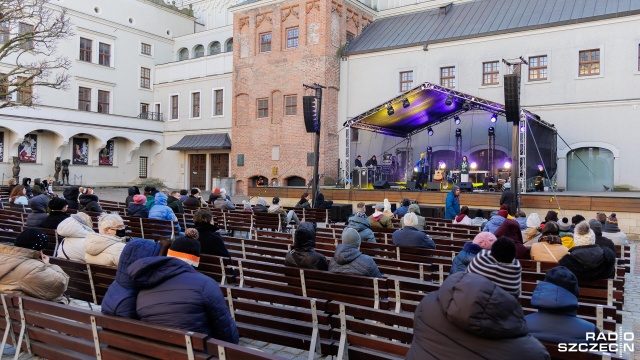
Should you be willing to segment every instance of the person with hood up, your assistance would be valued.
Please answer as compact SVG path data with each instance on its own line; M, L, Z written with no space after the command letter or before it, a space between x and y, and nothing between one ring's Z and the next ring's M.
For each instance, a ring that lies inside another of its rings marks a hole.
M22 185L26 190L26 194L27 198L29 198L33 197L33 192L30 185L31 183L31 178L25 177L24 179L23 177Z
M455 218L452 224L470 225L473 223L472 222L468 215L469 213L469 208L466 206L462 206L460 213Z
M623 232L622 232L618 226L618 221L615 213L612 213L608 218L607 216L605 223L602 228L603 237L604 236L610 239L616 245L625 246L623 245L628 245L627 235Z
M294 210L287 211L279 205L280 200L277 196L272 199L272 205L268 208L268 212L271 213L279 214L282 228L284 230L286 229L291 221L292 219L296 225L300 224L298 217Z
M335 273L349 274L380 278L384 276L379 270L375 262L371 257L360 252L359 248L361 240L357 231L351 228L344 228L341 238L342 242L337 248L329 264L329 271Z
M590 281L610 278L614 278L615 272L616 254L609 249L595 244L595 234L590 228L588 222L584 221L575 226L574 239L575 247L569 250L569 253L559 260L559 264L567 268L576 275L579 280Z
M361 202L357 204L357 210L355 214L349 218L346 228L351 228L357 231L360 236L361 241L374 243L376 242L374 234L371 228L370 222L367 218L365 211L365 204Z
M57 257L72 260L84 262L86 254L85 249L85 242L88 235L94 233L92 226L93 224L91 217L85 213L79 212L60 222L56 230L57 234L63 238L60 243L58 250Z
M63 295L67 288L69 277L59 266L50 264L49 259L42 251L49 246L49 238L41 229L27 228L18 235L13 246L0 243L0 293L11 294L19 296L25 295L45 300L66 304L69 302Z
M198 209L194 214L193 219L195 229L199 232L199 236L197 239L201 247L201 254L214 255L230 258L231 257L221 236L216 232L220 229L213 223L213 217L211 212L207 207L202 209Z
M236 210L235 206L231 201L226 198L225 194L221 192L217 197L213 203L214 208L225 210Z
M544 221L544 223L551 221L556 222L556 223L559 221L558 214L555 210L549 210L546 215Z
M460 194L460 188L457 186L453 186L451 192L447 195L445 203L445 219L454 220L460 212L460 204L459 200Z
M128 267L139 259L161 255L163 243L167 248L171 241L158 242L142 239L135 239L126 244L122 252L115 279L111 284L108 289L101 304L101 313L134 319L138 319L136 311L136 301L140 289L135 286L127 271Z
M394 228L390 217L386 216L383 212L384 208L384 203L377 203L375 206L375 212L370 216L368 218L371 228L375 227Z
M128 196L126 197L125 204L127 205L133 202L133 197L136 195L140 195L140 189L136 186L130 186L128 189Z
M383 210L384 215L392 219L393 218L395 217L391 209L392 209L391 203L390 203L388 199L385 198L383 201L384 207L384 212Z
M9 203L19 205L27 205L29 204L29 200L27 194L27 192L25 187L21 185L16 185L10 193L9 198L10 198Z
M532 260L538 261L559 263L557 262L568 253L569 249L564 246L562 241L558 234L559 234L558 224L552 222L548 222L543 229L543 235L540 239L540 241L532 245L530 253Z
M515 220L519 223L521 231L522 230L523 231L527 229L527 218L526 214L522 211L518 211L515 215Z
M497 239L495 235L489 232L480 232L475 237L472 242L467 242L459 253L454 257L450 273L451 274L458 272L464 272L471 261L478 253L484 249L491 250L492 245Z
M500 205L507 205L509 209L509 214L513 216L517 210L517 199L515 194L511 190L511 183L504 183L504 189L499 202Z
M489 220L484 217L484 213L482 209L477 209L475 215L475 216L471 221L471 225L480 227L481 229L485 226L488 221Z
M322 270L328 270L328 263L325 256L315 251L316 236L314 223L302 222L296 230L294 237L294 247L286 254L285 261L285 265L288 266L300 268Z
M66 188L63 192L63 196L67 201L69 210L70 209L78 210L79 206L78 199L80 194L79 187L75 186L73 186Z
M531 299L531 305L539 310L538 312L530 314L525 317L530 334L541 341L556 343L588 343L586 333L593 333L597 337L600 332L597 326L583 319L577 318L579 292L578 279L570 270L562 266L558 266L547 271L544 281L538 282Z
M403 218L403 228L395 231L392 236L394 246L429 249L435 249L436 246L433 240L425 233L417 229L418 223L417 216L413 213L407 213Z
M118 265L120 256L125 245L125 240L126 230L123 220L119 215L113 214L104 214L99 217L98 224L99 233L89 233L86 238L85 243L85 262L98 265L114 266Z
M84 193L79 196L79 203L85 211L101 213L105 211L99 206L99 200L98 196L94 194L92 188L85 188Z
M523 242L522 233L519 225L516 220L506 219L505 220L502 225L494 233L497 238L504 237L511 239L514 243L516 247L516 259L530 259L530 249L524 246Z
M404 198L401 202L401 206L396 209L392 214L398 218L400 218L403 216L408 212L408 208L411 204L410 200L406 198Z
M257 212L268 212L268 208L266 205L266 199L259 197L256 201L256 203L254 207L253 208L254 213Z
M37 196L43 194L47 194L48 192L44 189L40 178L35 178L34 180L34 184L32 188L33 196Z
M143 195L138 194L133 196L133 201L128 204L127 213L128 216L132 217L149 218L149 210L146 206L147 198Z
M67 200L59 197L55 197L49 201L48 206L50 211L49 214L42 223L41 228L56 229L59 224L63 221L69 217L69 216L66 212L68 208Z
M426 221L424 217L420 215L420 209L419 205L414 203L414 204L409 205L408 212L409 213L414 213L418 219L418 223L416 227L419 230L425 230L426 226Z
M193 207L203 207L203 204L202 199L200 195L200 189L196 188L192 188L189 196L183 203L184 206Z
M522 233L524 244L526 248L531 248L534 243L537 243L542 235L541 230L541 221L537 213L532 213L528 216L526 224L527 228Z
M27 216L26 221L26 226L31 227L41 227L43 222L47 218L48 214L46 213L48 206L49 201L50 201L48 196L44 194L39 195L35 196L29 200L29 206L33 211Z
M608 248L615 254L617 254L617 250L613 241L607 238L602 235L602 226L600 222L595 219L593 219L588 222L591 229L595 235L595 243L600 246Z
M310 194L307 192L306 192L301 195L301 199L296 203L294 207L297 208L305 208L310 209L311 207L311 203L309 202L310 198Z
M180 232L181 228L177 218L172 209L167 206L167 201L168 197L162 192L157 192L155 196L155 202L153 206L149 212L149 219L165 220L175 222L176 231Z
M414 316L413 340L406 357L407 360L448 359L510 359L516 357L520 360L534 360L551 359L546 348L536 339L529 334L521 305L510 287L504 288L500 280L503 275L499 268L500 262L494 259L498 271L495 276L487 277L490 273L458 272L447 277L439 289L425 296L416 309ZM511 240L505 239L501 245L511 246L512 256L516 252ZM484 253L490 251L484 250L471 261L470 267ZM501 241L494 242L493 248ZM490 254L483 257L493 258Z
M561 239L563 244L567 249L571 249L574 245L573 238L573 232L571 232L571 225L567 217L563 217L557 224L559 231L558 235Z
M333 201L329 200L325 200L324 194L320 193L318 193L315 204L314 205L315 208L325 209L329 209L333 206Z
M190 236L182 236L175 239L171 245L166 257L147 257L137 260L127 268L127 272L135 287L142 289L138 294L136 304L136 312L141 321L163 326L175 328L206 334L220 340L238 344L239 336L236 324L231 316L227 303L218 284L212 279L196 270L200 260L200 244ZM189 229L188 234L192 235L193 229Z
M492 232L490 233L495 233L498 229L504 222L506 219L508 215L508 211L506 210L499 210L496 215L492 216L489 220L485 225L483 229L483 231Z

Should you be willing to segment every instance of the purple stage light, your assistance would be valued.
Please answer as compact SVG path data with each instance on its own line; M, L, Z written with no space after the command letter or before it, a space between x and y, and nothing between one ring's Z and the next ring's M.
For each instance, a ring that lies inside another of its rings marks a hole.
M490 121L493 123L497 122L498 116L498 115L494 113L495 114L492 114Z
M510 169L511 167L511 163L510 161L506 161L504 164L504 168L506 169Z

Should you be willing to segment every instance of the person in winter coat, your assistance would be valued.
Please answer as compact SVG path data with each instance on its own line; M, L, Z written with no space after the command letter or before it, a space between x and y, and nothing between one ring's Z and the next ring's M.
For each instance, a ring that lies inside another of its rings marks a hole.
M529 335L522 307L517 299L488 278L474 273L459 272L447 277L438 291L432 292L425 296L416 309L414 317L413 341L405 359L411 360L460 359L505 359L534 360L551 359L546 349L537 339Z
M501 226L506 219L509 213L505 210L499 210L496 215L492 216L489 220L485 225L483 229L483 231L487 231L493 233Z
M10 194L12 190L17 186L17 182L15 178L9 178L8 183L8 191Z
M545 223L551 221L555 222L557 223L559 221L558 214L555 210L549 210L545 217L544 222Z
M515 215L515 219L519 224L522 231L526 230L527 228L527 218L526 214L522 211L518 211Z
M27 216L26 221L26 226L31 227L41 227L43 222L47 218L48 214L46 213L47 207L48 209L49 197L43 193L39 195L35 196L29 200L29 206L33 211Z
M78 210L79 206L78 199L80 194L79 187L75 186L74 186L66 188L63 192L63 196L67 201L70 210L71 209Z
M325 198L323 194L322 193L318 193L314 206L316 208L325 209L329 209L333 206L333 201L329 200L325 200Z
M531 213L527 219L526 226L528 227L522 233L524 244L526 248L531 248L534 243L537 243L542 235L541 228L541 221L537 213Z
M395 231L392 236L394 246L429 249L435 249L436 246L433 240L425 233L417 229L418 224L418 220L416 215L412 213L407 213L403 218L403 228Z
M404 198L401 202L401 206L396 209L393 213L397 218L400 218L405 215L408 211L408 209L411 204L410 200L406 198Z
M285 261L285 265L288 266L309 269L324 270L328 270L328 263L325 256L319 253L314 250L315 244L315 228L313 223L305 222L301 222L295 233L293 249L286 254Z
M301 199L296 203L294 207L297 208L305 208L309 209L311 208L310 197L311 197L309 193L306 192L301 195Z
M360 235L361 241L375 243L376 241L373 231L371 230L371 226L369 221L364 211L360 212L360 211L354 215L350 217L346 228L351 228L357 231Z
M504 184L504 190L501 196L499 204L502 205L506 205L509 207L509 211L508 209L510 215L515 215L517 210L517 200L516 196L511 190L511 186L509 183L505 183L507 184Z
M370 216L368 218L371 227L377 227L392 228L394 227L392 223L391 218L383 214L384 207L384 203L377 203L375 206L375 212Z
M617 254L617 250L613 241L607 238L602 235L602 226L600 222L595 219L593 219L588 222L591 229L595 235L595 242L598 246L609 248L615 254Z
M140 189L136 186L130 186L128 189L128 195L125 200L125 204L127 205L133 202L134 201L133 199L135 195L140 195Z
M149 219L167 220L175 222L175 226L178 232L180 232L181 228L175 215L172 209L167 206L167 196L161 192L157 192L155 196L155 202L153 206L149 212Z
M384 207L383 214L391 219L393 219L395 216L392 211L392 207L391 204L388 199L384 198L383 203Z
M473 241L465 243L463 250L454 257L451 269L449 273L453 274L457 272L464 272L471 261L478 253L484 249L491 250L492 245L497 239L494 234L487 232L480 232L475 237Z
M595 234L590 228L588 222L584 221L575 226L574 238L575 246L559 261L559 265L564 266L574 273L579 280L589 281L609 278L613 278L615 274L615 267L616 255L609 248L600 246L595 244Z
M18 185L14 187L14 188L10 193L9 197L10 199L9 203L19 205L27 205L29 204L29 200L27 195L27 191L25 187L21 185Z
M605 223L606 225L607 216L605 213L601 212L597 212L596 216L596 220L600 222L604 230Z
M180 201L184 203L184 202L188 197L189 191L185 189L181 189L180 192Z
M300 224L298 217L294 210L289 210L288 212L279 205L280 200L277 196L272 199L272 205L268 209L268 213L275 213L280 215L281 225L283 230L287 228L292 219L296 225Z
M334 255L329 264L329 271L335 273L349 274L380 278L384 276L379 270L374 260L369 256L361 253L359 249L361 240L357 231L350 228L345 228L342 233L341 239L342 243L337 247Z
M238 330L227 306L226 301L218 284L212 279L196 270L200 259L200 244L195 240L188 237L179 237L173 241L166 257L147 257L138 260L128 267L127 272L136 287L142 289L137 296L136 307L136 312L141 321L174 328L206 334L217 339L237 344L239 340Z
M588 343L586 333L593 333L597 336L600 332L597 326L583 319L577 318L579 292L578 279L569 269L560 266L548 270L544 281L538 282L531 299L531 305L539 310L538 312L530 314L525 317L530 334L541 341L556 343Z
M460 188L457 186L453 186L451 192L447 195L445 203L445 219L453 220L460 212L460 204L459 200L460 192Z
M571 223L570 232L573 233L576 225L581 222L586 220L583 215L577 214L571 218Z
M99 198L95 195L92 193L90 194L81 194L79 197L79 203L81 206L85 211L101 213L105 211L100 207L99 202Z
M254 207L253 208L254 213L257 212L268 212L268 210L267 203L265 199L261 197L259 197L256 201L256 203Z
M568 254L569 249L564 246L560 237L556 235L546 235L541 237L540 241L534 244L531 248L531 259L536 261L551 262L558 263L561 258ZM555 223L550 222L544 226Z
M69 217L69 216L66 212L68 208L68 205L66 200L60 197L56 197L49 201L48 206L50 210L49 214L46 218L41 225L42 228L56 229L59 224L63 221Z
M184 206L193 207L202 207L203 205L202 200L200 194L200 189L196 188L192 188L190 192L191 193L189 196L183 203Z
M24 178L23 179L22 185L26 190L26 194L27 198L29 198L33 197L33 192L30 185L31 183L31 178L26 177Z
M506 219L500 227L494 233L497 238L504 236L512 240L516 247L516 259L530 259L529 248L526 248L523 243L522 235L519 224L514 220Z
M113 214L104 214L99 217L98 225L99 233L89 233L86 238L85 243L85 262L91 264L113 266L118 266L120 256L125 245L125 240L126 230L123 220L119 215Z
M49 259L42 251L48 247L49 243L48 236L41 230L33 228L27 228L17 236L13 246L0 244L0 293L31 296L37 298L67 304L67 300L63 295L67 288L69 277L59 266L50 264Z
M136 301L140 289L135 286L127 271L129 266L138 260L144 258L158 256L161 251L162 243L143 239L135 239L126 244L121 255L116 274L115 279L109 287L101 304L101 312L107 314L134 319L138 319L136 311ZM166 243L171 244L168 240Z
M571 232L571 225L568 218L564 217L557 223L559 232L558 234L561 239L564 246L570 249L574 246L573 237L573 232Z
M574 247L573 234L565 232L561 233L559 225L555 222L551 221L547 221L541 230L541 236L539 241L543 241L540 239L545 236L556 236L560 237L562 243L565 248L570 249Z
M521 292L521 278L522 270L520 262L515 258L516 252L515 244L509 238L503 237L499 237L492 245L490 250L482 250L472 259L467 268L467 272L479 274L492 281L497 285L517 298Z
M173 210L174 214L183 214L184 212L183 205L181 201L180 200L180 195L179 191L172 191L168 196L167 202L167 206L168 206ZM166 192L165 195L167 195Z
M32 188L33 196L37 196L43 194L47 194L48 192L44 189L43 188L40 178L35 178L34 180L34 184Z
M623 232L621 232L618 226L618 221L615 213L612 213L608 218L607 216L605 223L602 228L603 235L613 241L614 244L622 246L624 245L628 245L627 235Z
M231 257L227 249L221 236L216 232L219 230L217 226L212 223L213 217L211 212L207 207L202 209L198 209L194 214L193 219L195 228L199 233L198 241L201 247L201 253L204 254L220 256L229 258Z
M472 222L468 215L469 213L469 208L466 206L462 206L460 213L455 218L452 224L470 225L473 223Z
M484 213L481 209L477 209L475 215L475 216L471 221L471 225L474 226L479 226L482 230L488 221L488 219L484 218Z
M225 197L223 193L220 193L217 197L213 203L214 208L225 210L236 210L236 208L234 204L229 200Z
M215 188L211 193L211 194L209 195L208 204L214 205L213 204L220 194L220 190L219 188Z
M145 205L149 210L154 205L155 201L155 195L158 191L155 187L147 186L146 186L144 190L144 194L147 199L147 201Z
M127 213L128 216L132 217L149 218L149 209L147 209L146 204L147 200L145 196L139 194L133 196L133 201L128 204Z
M91 217L85 213L79 212L60 222L56 230L57 234L62 238L58 250L57 257L72 260L84 262L86 254L85 249L85 243L87 235L94 233L92 226L93 226Z
M425 230L426 226L426 221L424 217L420 215L420 208L418 204L411 204L408 209L408 213L414 213L416 216L418 220L418 224L416 227L419 231Z

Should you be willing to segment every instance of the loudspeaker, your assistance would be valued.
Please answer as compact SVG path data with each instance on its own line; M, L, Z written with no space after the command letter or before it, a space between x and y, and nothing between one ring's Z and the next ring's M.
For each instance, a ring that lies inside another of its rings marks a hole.
M414 190L416 187L416 181L407 181L406 186L406 190Z
M375 181L373 185L374 189L389 189L390 187L389 182L385 180L380 180L382 181Z
M439 191L440 189L440 182L428 182L427 186L427 190L430 191Z
M316 96L303 96L303 112L305 124L306 132L310 133L319 132L319 126L317 118L316 109Z
M519 104L520 90L520 76L516 74L509 74L504 76L504 82L505 114L507 122L520 122L520 108Z
M461 192L472 192L473 190L473 183L471 182L460 182L457 186L460 188Z

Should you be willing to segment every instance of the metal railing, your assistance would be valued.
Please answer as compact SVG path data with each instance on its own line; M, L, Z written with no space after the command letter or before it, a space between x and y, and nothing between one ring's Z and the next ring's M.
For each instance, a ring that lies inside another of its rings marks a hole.
M138 118L152 120L159 121L163 121L163 115L162 113L152 112L141 112L138 116Z

